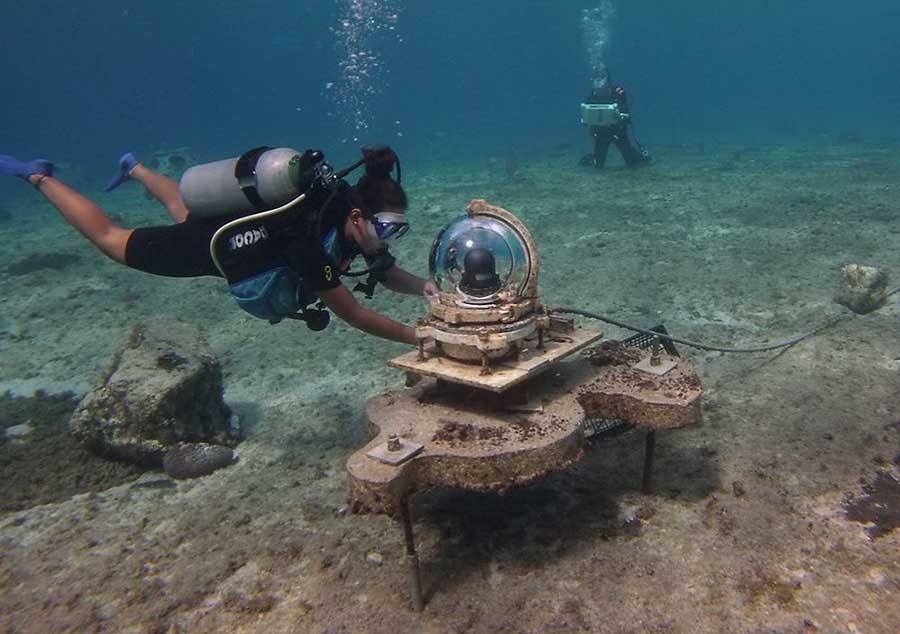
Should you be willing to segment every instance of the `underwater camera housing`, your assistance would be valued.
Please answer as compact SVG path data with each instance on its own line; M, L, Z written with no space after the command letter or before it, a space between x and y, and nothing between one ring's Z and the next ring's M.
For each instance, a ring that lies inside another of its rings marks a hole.
M535 364L544 354L548 359L558 353L547 353L545 338L551 330L573 331L571 321L558 316L551 316L538 298L540 260L534 239L523 223L510 212L479 199L469 204L466 214L451 221L438 235L432 247L429 264L432 278L441 291L430 299L429 314L417 322L416 335L419 345L418 357L395 359L392 364L412 372L428 374L454 382L479 384L478 376L492 375L497 365L516 366L516 372L504 373L488 388L502 390L529 374L528 363ZM444 359L443 363L432 363L438 358ZM425 350L433 339L434 347ZM474 379L472 365L477 368Z
M615 126L621 123L627 117L619 111L618 104L614 103L610 104L599 104L581 103L581 123L586 126L609 127Z
M480 362L487 373L491 362L516 354L518 343L549 328L549 320L537 298L540 262L535 242L524 224L510 212L477 199L469 205L466 215L455 219L440 232L433 244L429 261L431 277L442 291L431 300L429 315L418 323L416 333L420 342L432 337L441 352L450 358L465 362Z

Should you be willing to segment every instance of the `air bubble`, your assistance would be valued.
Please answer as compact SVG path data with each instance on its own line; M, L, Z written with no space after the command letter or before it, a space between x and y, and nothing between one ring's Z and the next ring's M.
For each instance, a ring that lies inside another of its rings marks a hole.
M338 0L341 16L334 31L339 52L338 67L340 71L340 77L326 85L341 117L357 136L368 128L371 122L371 114L367 107L370 100L383 91L386 71L377 46L387 39L397 42L401 41L393 26L399 19L399 0Z
M611 25L616 14L616 10L611 0L603 0L599 5L593 8L583 10L581 23L584 48L586 52L588 64L591 72L591 78L596 88L606 80L607 74L607 56L611 35Z

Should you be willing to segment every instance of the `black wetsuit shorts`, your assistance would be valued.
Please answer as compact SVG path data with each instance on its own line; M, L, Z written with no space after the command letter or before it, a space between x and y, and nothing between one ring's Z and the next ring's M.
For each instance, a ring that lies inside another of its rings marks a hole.
M262 272L280 267L289 267L302 278L307 289L317 292L335 288L341 284L339 277L341 266L326 255L318 238L307 231L296 231L289 218L270 219L237 226L224 232L217 241L217 254L230 283L239 282ZM191 218L182 223L163 226L136 228L126 244L125 262L127 266L148 273L170 277L222 276L210 254L210 244L216 230L240 216ZM324 224L325 234L334 226L334 221ZM355 254L344 248L344 257L352 259ZM233 240L241 235L250 236L245 240Z
M203 219L205 218L189 219L183 223L163 226L139 228L134 230L126 245L125 262L127 266L145 272L162 276L177 277L221 276L210 255L210 242L217 229L224 224L221 218Z

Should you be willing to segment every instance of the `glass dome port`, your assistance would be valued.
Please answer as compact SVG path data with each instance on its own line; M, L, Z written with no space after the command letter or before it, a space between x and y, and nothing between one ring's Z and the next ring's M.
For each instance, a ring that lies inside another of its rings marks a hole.
M521 295L530 276L532 263L525 241L515 228L494 217L464 215L455 219L439 233L433 244L429 262L431 277L442 291L459 293L470 300L482 302L489 300L502 290L513 291L517 296Z

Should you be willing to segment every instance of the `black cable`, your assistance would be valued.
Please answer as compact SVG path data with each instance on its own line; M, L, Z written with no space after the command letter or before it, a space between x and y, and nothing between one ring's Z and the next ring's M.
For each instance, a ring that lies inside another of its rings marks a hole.
M552 309L548 312L575 314L605 322L625 329L703 350L727 353L747 353L760 352L791 347L850 317L854 314L844 314L836 317L815 329L811 331L782 342L775 344L742 348L727 348L707 345L682 339L666 334L659 333L655 331L640 328L620 322L606 316L572 308L561 307ZM900 292L900 286L886 293L884 298L886 299Z
M817 334L822 331L851 316L846 314L838 316L812 331L776 344L743 348L727 348L707 345L640 328L614 320L606 316L578 309L561 307L551 309L550 313L562 313L575 314L602 321L629 330L703 350L730 353L749 353L760 352L790 347ZM894 292L900 291L898 287Z

